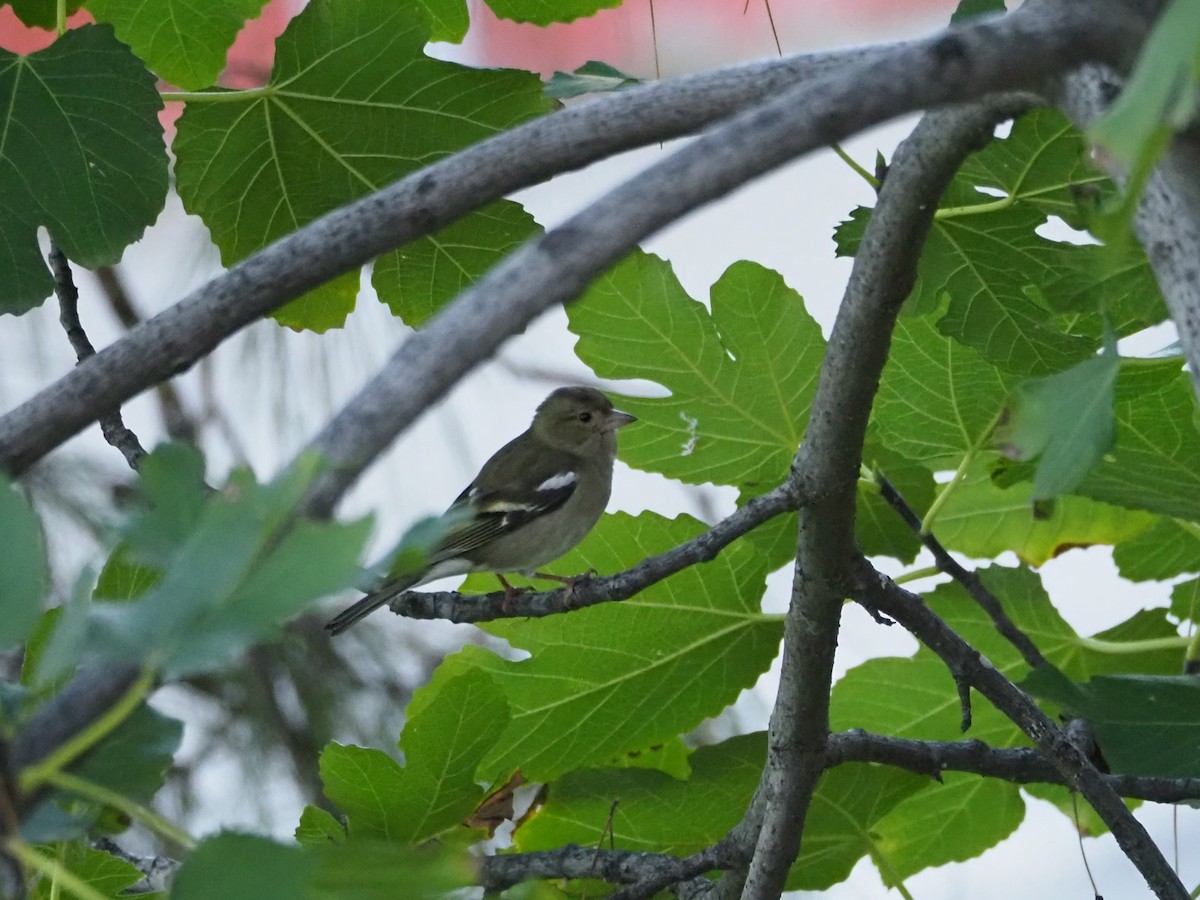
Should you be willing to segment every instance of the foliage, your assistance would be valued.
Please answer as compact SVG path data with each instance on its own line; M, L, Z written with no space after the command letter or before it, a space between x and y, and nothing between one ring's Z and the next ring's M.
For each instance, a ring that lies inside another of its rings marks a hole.
M1200 444L1195 397L1179 360L1124 358L1116 342L1167 317L1145 253L1129 240L1098 246L1116 187L1089 165L1086 139L1055 111L1039 109L970 157L944 195L893 341L872 414L858 496L859 544L868 554L913 563L919 539L879 497L879 477L895 483L945 548L989 561L1011 551L1021 564L983 568L982 580L1055 668L1034 672L956 583L928 592L928 604L998 669L1058 709L1090 717L1105 759L1119 773L1196 777L1197 688L1181 669L1197 652L1179 632L1197 624L1197 578L1177 584L1169 609L1141 610L1104 635L1079 636L1058 613L1035 568L1071 547L1110 545L1126 579L1165 579L1200 573ZM795 515L770 521L708 562L686 568L629 599L536 620L500 620L483 628L512 654L472 645L445 659L410 704L398 751L328 744L318 762L329 810L308 806L290 844L227 831L187 851L174 893L181 898L437 896L471 881L467 849L485 836L484 806L510 798L514 777L548 786L513 830L516 852L609 841L619 849L687 855L720 840L740 819L762 772L767 735L755 732L696 747L692 735L771 669L783 632L782 617L762 613L767 576L793 559ZM597 63L542 84L531 73L473 69L425 55L430 40L461 40L468 21L461 0L389 5L363 0L312 0L279 38L272 75L261 88L237 92L214 87L230 42L262 0L193 5L84 0L100 24L77 27L25 59L0 52L5 142L0 142L0 311L18 313L40 304L53 287L35 238L40 226L79 265L111 264L162 209L168 177L154 77L190 90L172 147L178 193L231 265L319 216L460 149L552 110L551 99L625 88L636 79ZM24 644L22 683L2 685L3 736L14 737L82 666L122 664L142 673L104 719L17 776L36 802L8 846L22 848L36 896L57 896L61 870L99 896L113 896L137 879L127 865L88 846L84 837L138 820L186 851L191 841L148 809L179 746L181 726L143 703L154 683L228 668L320 598L354 584L370 524L302 521L297 513L322 464L306 458L268 482L240 470L217 492L204 485L204 461L192 450L168 444L144 459L139 493L90 594L41 614L50 579L38 519L15 486L0 482L0 651ZM578 355L600 378L653 382L660 396L614 396L641 421L622 436L621 460L667 479L736 488L742 505L782 482L804 437L827 343L798 293L760 263L733 260L705 299L689 297L665 259L637 250L597 280L567 312ZM1021 787L960 772L939 782L889 766L854 762L826 772L814 797L789 887L825 890L867 857L891 886L924 869L983 853L1012 833L1025 813ZM374 261L371 280L381 300L408 325L422 326L463 288L539 230L520 204L503 199ZM831 726L939 742L960 738L960 694L942 662L925 647L906 657L873 659L850 670L832 690ZM698 520L612 514L550 571L616 573L703 533ZM1095 132L1133 160L1194 106L1194 54L1187 88L1133 82L1159 99L1152 118L1125 132L1123 106ZM349 273L278 310L280 323L317 332L341 325L357 300L359 273ZM488 0L497 14L542 25L588 15L620 1ZM969 736L1006 749L1028 743L1008 717L978 698ZM855 256L872 210L859 207L835 231L838 254ZM24 21L47 23L47 4L12 3ZM1079 241L1045 237L1049 216L1068 222ZM1183 66L1192 32L1171 38L1172 66ZM54 177L23 179L36 166Z

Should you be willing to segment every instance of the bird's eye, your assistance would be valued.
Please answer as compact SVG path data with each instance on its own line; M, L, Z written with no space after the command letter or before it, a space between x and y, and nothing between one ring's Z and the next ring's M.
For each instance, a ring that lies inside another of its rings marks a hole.
M586 423L590 422L592 418L592 413L589 411L583 411L578 414L578 418L581 422Z

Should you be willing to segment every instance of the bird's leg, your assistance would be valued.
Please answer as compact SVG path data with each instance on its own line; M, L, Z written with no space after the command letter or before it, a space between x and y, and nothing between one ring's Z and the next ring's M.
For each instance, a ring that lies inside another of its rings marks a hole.
M511 605L511 601L522 594L527 592L527 588L513 587L501 573L494 573L499 581L505 593L505 597L501 605L502 611L507 615L511 615L512 611Z
M580 583L598 574L596 568L589 568L586 572L573 576L561 576L549 573L537 572L532 573L532 577L556 582L564 585L566 589L562 599L563 608L571 609L572 592L575 586Z

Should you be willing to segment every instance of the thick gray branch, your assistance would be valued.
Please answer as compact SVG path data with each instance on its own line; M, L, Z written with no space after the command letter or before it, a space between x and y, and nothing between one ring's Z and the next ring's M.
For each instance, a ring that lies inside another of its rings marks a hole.
M0 420L0 469L14 476L109 409L196 363L227 337L308 290L381 254L425 235L506 194L621 151L683 135L773 95L799 81L849 64L882 51L856 49L746 65L639 88L577 106L529 122L427 167L363 199L328 214L256 253L146 322Z
M792 469L805 501L801 512L791 606L786 621L779 692L771 720L767 767L745 824L753 829L753 818L762 810L756 849L743 892L743 898L778 898L799 848L809 801L825 765L830 684L841 609L857 547L854 526L856 491L869 412L887 354L895 317L915 281L917 261L943 191L967 154L991 138L995 122L1018 111L1022 104L1005 101L987 106L927 115L896 153L865 234L830 339L804 441Z
M463 376L549 307L574 300L593 278L624 256L637 242L693 210L788 161L909 111L980 97L999 90L1033 88L1087 60L1121 55L1139 25L1104 5L1075 5L1065 9L1023 8L1008 16L974 21L925 40L881 49L826 75L805 82L715 127L665 160L640 173L556 229L512 254L400 347L380 373L314 440L311 447L333 463L311 494L309 512L326 516L352 481L393 439Z
M1200 141L1194 133L1182 135L1173 142L1146 186L1134 219L1134 230L1145 249L1171 316L1177 327L1196 393L1200 398ZM1064 111L1079 128L1085 129L1101 115L1120 91L1121 81L1117 75L1101 66L1090 66L1077 74L1065 79L1058 100ZM1126 174L1113 159L1100 155L1094 161L1106 169L1119 184L1126 184Z

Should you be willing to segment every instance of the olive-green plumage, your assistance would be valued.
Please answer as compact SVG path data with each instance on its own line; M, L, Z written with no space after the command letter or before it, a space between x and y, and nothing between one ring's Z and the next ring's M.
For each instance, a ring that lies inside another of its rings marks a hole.
M569 386L555 391L538 407L530 428L495 453L444 514L448 523L447 533L429 555L425 569L391 579L343 611L325 626L336 635L406 590L437 578L473 572L529 572L559 557L577 545L597 523L609 500L616 449L616 431L635 418L614 408L609 398L595 389Z

